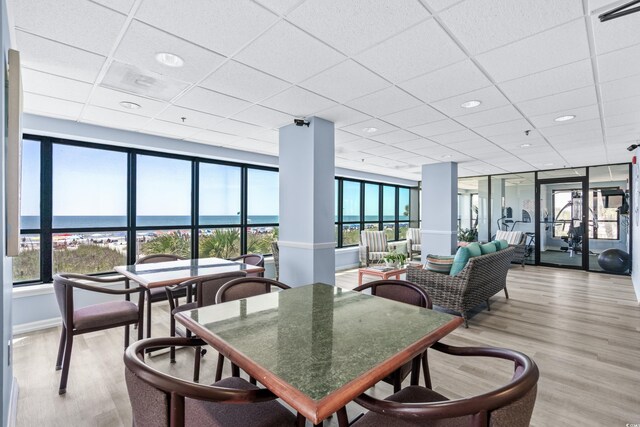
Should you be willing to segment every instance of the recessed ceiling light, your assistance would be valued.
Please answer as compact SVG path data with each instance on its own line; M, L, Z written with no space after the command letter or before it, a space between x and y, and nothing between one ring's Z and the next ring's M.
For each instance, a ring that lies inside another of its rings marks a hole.
M544 163L543 166L553 166L553 163Z
M524 143L519 146L522 148L526 148L531 147L531 144L527 143Z
M122 107L129 109L137 109L141 108L141 105L138 104L133 102L125 101L123 101L119 103Z
M445 154L447 155L440 156L445 159L447 158L451 158L453 156L449 154Z
M573 115L564 115L566 116L561 116L554 119L557 122L562 122L571 120L575 118L577 116Z
M461 107L464 108L474 108L479 106L482 102L478 100L471 100L461 104Z
M363 132L368 133L373 133L378 131L378 129L374 127L366 127L362 129Z
M180 57L174 54L166 52L160 52L155 55L155 59L160 63L167 66L176 68L184 66L184 60Z

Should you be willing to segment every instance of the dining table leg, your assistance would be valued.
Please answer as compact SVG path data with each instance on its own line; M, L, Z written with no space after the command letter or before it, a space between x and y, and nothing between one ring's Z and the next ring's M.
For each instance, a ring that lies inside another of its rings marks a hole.
M146 311L146 338L151 338L151 293L149 288L145 288Z

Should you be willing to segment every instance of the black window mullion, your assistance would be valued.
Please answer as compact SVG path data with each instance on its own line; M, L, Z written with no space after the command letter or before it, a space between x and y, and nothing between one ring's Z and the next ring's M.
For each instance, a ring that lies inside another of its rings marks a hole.
M379 205L379 213L378 211L379 219L378 221L379 229L380 230L384 231L384 214L383 216L384 210L384 186L382 185L378 185Z
M128 161L127 188L127 264L134 264L137 259L136 222L136 162L136 154L130 150L127 157Z
M191 254L192 258L199 258L199 161L192 161L192 179L191 202L192 206L191 213Z
M343 223L343 180L338 178L338 237L338 246L339 248L343 247L343 229L342 231Z
M52 205L53 197L52 192L53 188L52 181L53 169L52 160L52 144L50 139L46 138L41 141L41 153L40 151L41 161L40 182L41 188L40 211L41 245L41 255L40 259L41 279L44 283L52 281L53 264L52 237Z
M247 250L248 216L247 208L248 208L248 167L241 167L241 207L240 242L240 250L241 254L245 254Z
M394 240L399 240L399 214L400 210L399 197L399 187L395 185L395 213Z

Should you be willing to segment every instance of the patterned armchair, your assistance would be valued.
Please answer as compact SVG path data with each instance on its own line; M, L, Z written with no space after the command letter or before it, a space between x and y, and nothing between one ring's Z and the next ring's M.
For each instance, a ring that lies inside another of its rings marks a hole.
M514 247L515 249L513 261L511 262L521 264L523 268L525 263L526 241L527 236L524 232L520 231L506 231L500 230L496 232L495 240L506 240L510 247Z
M406 236L408 256L409 261L414 258L413 257L421 254L421 237L419 228L408 228Z
M381 261L390 251L386 236L384 231L362 231L360 237L359 253L361 265L368 266L370 265L370 261Z

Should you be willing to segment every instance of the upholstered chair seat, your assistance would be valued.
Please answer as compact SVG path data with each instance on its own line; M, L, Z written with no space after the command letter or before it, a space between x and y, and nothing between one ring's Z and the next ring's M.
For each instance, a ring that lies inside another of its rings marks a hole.
M384 257L390 253L390 251L385 232L383 231L362 231L360 236L359 255L361 264L368 267L371 261L381 261Z
M139 310L137 305L130 301L113 301L109 302L92 305L77 309L73 312L73 326L76 331L92 329L101 329L127 323L137 323L139 315Z

